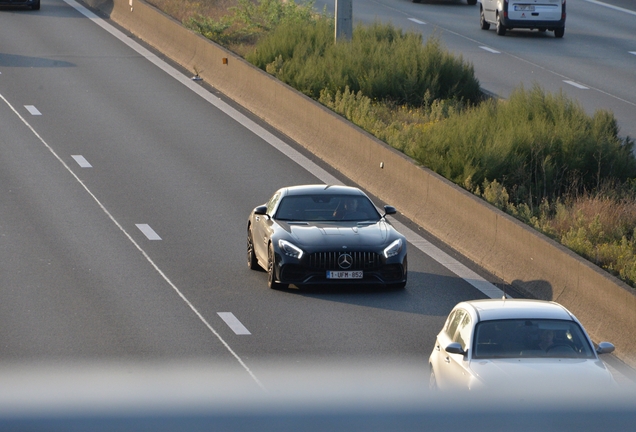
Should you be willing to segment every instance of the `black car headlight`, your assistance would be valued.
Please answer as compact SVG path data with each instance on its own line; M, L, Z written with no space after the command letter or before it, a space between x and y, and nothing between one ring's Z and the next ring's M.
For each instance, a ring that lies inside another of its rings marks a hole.
M299 248L293 244L285 240L280 239L278 243L280 249L282 253L286 255L300 260L304 252Z
M398 239L393 242L387 247L385 248L383 252L385 257L388 258L398 255L401 251L403 246L403 242L402 239Z

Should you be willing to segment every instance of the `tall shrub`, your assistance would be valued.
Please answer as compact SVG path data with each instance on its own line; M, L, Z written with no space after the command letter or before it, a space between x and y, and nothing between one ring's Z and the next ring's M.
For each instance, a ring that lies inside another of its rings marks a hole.
M457 57L443 50L438 39L430 38L424 44L419 33L405 32L389 24L376 23L370 26L356 26L351 41L335 43L333 20L322 17L311 23L285 22L260 41L255 50L245 57L249 61L311 97L318 99L321 91L325 90L334 94L347 88L354 93L360 92L373 100L388 100L398 104L421 106L435 99L455 99L476 103L481 97L478 81L475 77L473 67Z
M636 175L636 161L632 153L633 141L619 138L615 117L606 111L598 111L591 117L586 114L582 107L562 94L551 95L536 86L532 90L518 89L504 102L491 101L452 115L445 121L433 125L418 147L414 155L420 162L457 183L472 188L486 180L498 180L508 191L513 202L524 202L535 205L546 199L553 199L563 194L597 189L603 179L625 180Z

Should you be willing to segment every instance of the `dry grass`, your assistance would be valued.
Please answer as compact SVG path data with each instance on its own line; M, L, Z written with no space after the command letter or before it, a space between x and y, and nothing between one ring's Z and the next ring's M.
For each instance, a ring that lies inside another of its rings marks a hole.
M550 220L549 225L560 237L574 228L589 227L592 223L596 225L605 238L620 241L623 236L631 237L636 226L636 200L618 200L605 196L586 196L577 198L567 205Z

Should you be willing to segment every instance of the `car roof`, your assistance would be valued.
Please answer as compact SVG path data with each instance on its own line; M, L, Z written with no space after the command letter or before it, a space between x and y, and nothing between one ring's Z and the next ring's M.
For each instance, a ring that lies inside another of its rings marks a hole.
M563 306L555 302L538 300L518 299L489 299L487 300L476 300L459 303L458 307L465 304L465 308L472 308L478 317L478 321L496 320L503 319L554 319L574 321L576 320L570 312Z
M302 185L286 187L281 189L283 195L305 195L309 194L313 195L330 194L359 195L366 196L360 189L353 187L338 185L315 184L313 185Z

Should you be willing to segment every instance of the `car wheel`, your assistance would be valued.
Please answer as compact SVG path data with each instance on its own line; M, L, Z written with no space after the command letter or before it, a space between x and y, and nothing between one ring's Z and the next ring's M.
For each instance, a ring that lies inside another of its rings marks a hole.
M489 30L490 28L490 23L487 22L485 18L485 13L484 15L483 7L480 6L480 26L482 30Z
M420 0L412 0L413 3L419 3L422 1Z
M554 30L555 37L558 38L563 38L565 30L565 29L563 26L562 28L558 28Z
M30 9L35 10L40 10L40 1L38 1L30 7L32 8Z
M476 5L477 1L478 0L467 0L467 4L470 5Z
M255 270L259 269L259 265L254 251L254 247L251 229L252 228L248 227L247 234L247 265L251 270Z
M283 284L276 282L275 277L275 256L272 244L270 243L268 250L268 287L272 289L285 289L289 286L287 284Z
M497 18L496 31L497 35L502 36L504 36L506 33L506 27L502 24L501 19L501 17L498 13Z
M434 372L432 365L430 365L429 387L429 389L434 391L438 390L435 373Z

